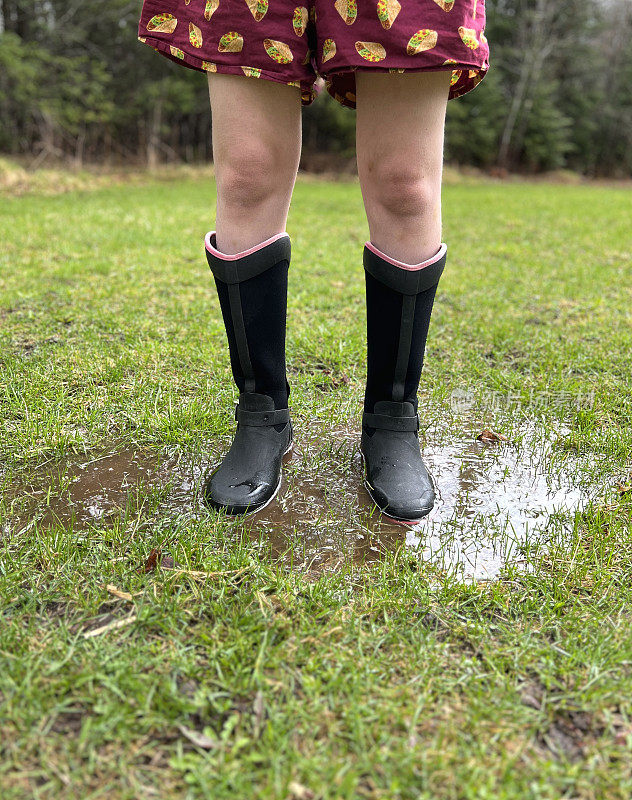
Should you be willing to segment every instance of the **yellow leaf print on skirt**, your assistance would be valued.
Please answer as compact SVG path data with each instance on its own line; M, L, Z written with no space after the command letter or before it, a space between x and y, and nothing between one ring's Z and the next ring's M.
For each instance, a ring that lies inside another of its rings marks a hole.
M359 41L355 43L355 47L359 55L366 60L372 62L377 62L383 60L386 56L385 48L379 43L375 42L365 42Z
M170 46L170 51L173 56L178 58L180 59L184 59L184 52L180 49L173 46Z
M243 37L237 32L233 31L229 31L220 38L218 45L219 52L242 52L244 42Z
M285 64L290 63L293 59L293 54L290 48L285 43L267 38L263 41L264 48L268 56L278 63Z
M295 34L299 37L303 35L306 29L308 21L308 10L304 7L295 7L293 14L293 29Z
M261 21L265 15L268 9L269 0L245 0L252 15L256 22Z
M322 61L323 63L333 58L336 54L336 44L334 40L330 38L326 38L323 43L323 50Z
M401 10L401 3L397 0L378 0L377 7L377 15L383 28L387 30L390 28Z
M455 0L434 0L434 2L446 12L450 12L454 6Z
M438 36L437 31L426 29L421 29L412 36L407 44L407 55L414 55L433 48L436 46Z
M167 12L162 14L156 15L150 19L146 26L148 31L159 33L171 34L175 31L177 24L177 18Z
M357 4L356 0L335 0L334 6L336 10L347 25L351 25L356 20L357 14Z
M214 13L219 7L219 0L206 0L204 15L205 20L209 21Z
M201 30L194 23L190 22L189 25L189 39L191 43L194 47L198 48L202 47L203 41Z
M460 26L458 30L460 36L464 44L469 48L474 50L479 47L479 43L476 37L476 31L473 29L463 27L465 26Z

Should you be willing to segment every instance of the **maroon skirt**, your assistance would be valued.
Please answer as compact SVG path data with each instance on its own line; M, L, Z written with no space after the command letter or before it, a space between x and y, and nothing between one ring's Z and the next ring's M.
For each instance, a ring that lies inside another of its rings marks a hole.
M485 0L320 0L302 0L306 5L297 5L297 0L144 0L139 26L139 39L170 59L196 70L243 75L292 85L300 88L302 104L309 105L317 94L316 79L321 76L329 93L344 106L355 108L355 71L360 70L398 72L434 70L451 70L450 100L472 90L484 77L489 67L489 49L485 34Z

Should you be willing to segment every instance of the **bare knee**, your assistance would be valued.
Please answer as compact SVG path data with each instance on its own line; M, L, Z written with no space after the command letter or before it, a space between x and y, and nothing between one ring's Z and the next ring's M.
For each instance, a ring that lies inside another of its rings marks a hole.
M403 220L431 215L440 202L440 177L427 177L416 166L396 162L382 164L369 171L368 185L365 192L372 202L387 216Z
M216 172L218 192L224 205L236 207L250 208L261 204L280 192L285 191L280 177L284 172L283 165L273 152L263 144L250 143L235 148L234 152L222 158L221 163L216 162Z

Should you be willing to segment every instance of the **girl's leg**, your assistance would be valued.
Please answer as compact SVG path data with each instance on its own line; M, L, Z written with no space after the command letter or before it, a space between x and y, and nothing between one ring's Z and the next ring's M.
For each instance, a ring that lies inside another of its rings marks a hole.
M394 74L371 73L358 70L356 74L357 104L356 121L358 170L372 243L392 258L411 264L418 263L437 253L441 238L441 183L443 159L444 125L451 71Z
M209 88L212 116L212 139L217 188L216 228L217 246L224 253L233 254L247 249L285 229L288 212L301 152L301 115L300 94L297 88L270 81L235 75L209 73Z
M438 281L445 264L446 248L441 243L441 184L445 116L450 78L450 71L411 73L374 73L358 71L356 75L357 103L357 153L358 169L370 233L363 255L366 281L367 319L367 375L361 443L367 488L381 511L400 520L413 521L425 516L432 508L435 499L433 483L421 458L418 441L417 395L429 323Z
M211 73L209 79L217 192L216 230L206 236L207 259L214 276L228 339L233 377L240 393L236 412L237 430L229 452L205 485L204 495L211 506L231 514L252 513L270 502L280 484L282 457L293 441L288 405L289 387L286 377L285 337L290 239L285 227L300 155L301 132L300 95L297 88L247 77Z

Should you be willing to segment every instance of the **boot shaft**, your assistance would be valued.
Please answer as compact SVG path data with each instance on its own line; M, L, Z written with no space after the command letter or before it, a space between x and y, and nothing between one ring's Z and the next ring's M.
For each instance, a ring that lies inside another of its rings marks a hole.
M256 393L273 398L275 408L287 408L290 388L286 376L285 345L286 333L288 272L291 255L290 235L285 232L273 236L249 250L233 255L222 254L216 247L215 231L206 236L206 251L208 263L214 277L228 341L233 378L240 392Z
M427 337L437 286L446 262L447 246L443 244L435 256L418 265L407 265L389 258L367 241L363 255L366 289L367 329L367 379L364 408L367 413L373 413L376 403L386 401L411 403L417 413L417 393L422 370Z

